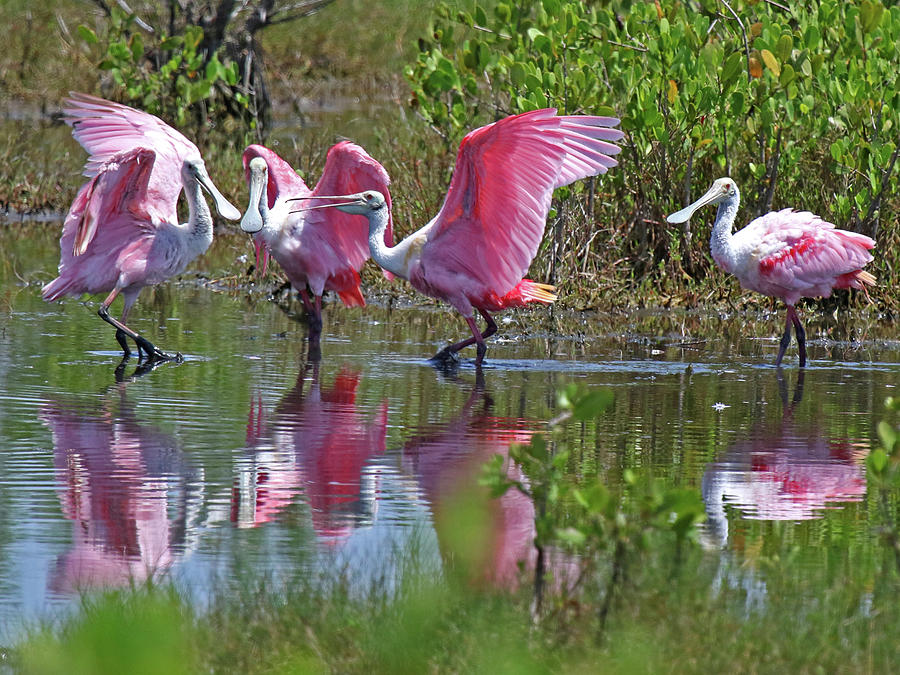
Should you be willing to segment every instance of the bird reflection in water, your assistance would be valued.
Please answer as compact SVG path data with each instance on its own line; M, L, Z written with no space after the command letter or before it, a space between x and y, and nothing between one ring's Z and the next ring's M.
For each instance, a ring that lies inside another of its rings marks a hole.
M512 489L496 500L477 484L484 464L497 454L507 459L511 444L528 444L539 425L518 417L503 417L492 414L493 400L483 387L483 381L480 377L459 413L450 421L422 427L403 447L403 469L414 475L431 508L443 560L460 563L469 581L511 587L517 585L522 569L534 569L536 559L534 519L534 505L528 497ZM516 480L521 480L517 467L510 462L508 471Z
M387 403L383 403L373 415L358 408L356 400L361 372L345 367L340 370L331 386L323 388L319 382L319 363L314 361L309 369L301 368L295 386L282 399L270 417L259 400L252 406L247 427L247 446L250 451L249 461L241 469L232 500L232 520L240 527L253 527L274 520L303 492L309 505L313 527L320 541L335 542L347 537L354 528L372 521L373 500L364 496L365 468L372 458L384 454L387 428Z
M761 425L754 429L749 439L734 444L719 461L709 464L702 480L702 490L708 517L706 534L715 545L724 546L728 540L728 507L734 507L746 520L808 520L822 517L824 511L842 503L859 501L865 496L866 484L863 461L869 450L863 445L827 436L821 420L795 421L795 411L803 396L804 371L800 370L792 401L788 401L787 386L780 368L778 374L779 393L783 404L783 415L777 426Z
M49 400L41 408L40 419L51 430L58 493L63 513L73 524L71 549L58 558L50 580L51 589L58 592L129 585L158 579L184 551L190 500L187 486L191 484L177 439L137 417L124 384L114 386L104 397L100 405L83 401Z

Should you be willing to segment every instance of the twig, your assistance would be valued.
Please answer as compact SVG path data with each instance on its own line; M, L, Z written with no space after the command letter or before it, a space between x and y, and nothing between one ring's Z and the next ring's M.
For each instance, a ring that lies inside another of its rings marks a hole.
M726 0L720 0L733 16L740 27L743 39L745 51L745 56L747 67L747 71L748 83L752 81L752 77L750 71L750 53L746 30L744 25L739 16L728 3Z

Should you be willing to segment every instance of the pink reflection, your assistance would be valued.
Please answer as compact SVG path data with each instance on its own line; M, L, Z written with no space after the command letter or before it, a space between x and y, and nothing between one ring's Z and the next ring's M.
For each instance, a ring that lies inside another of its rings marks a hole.
M803 374L801 370L793 401L789 405L783 378L779 380L784 406L782 418L777 426L762 425L753 430L749 439L733 445L720 460L709 465L702 480L702 489L709 519L709 528L723 544L727 541L727 524L726 506L736 507L743 518L765 520L806 520L820 518L826 509L837 508L843 503L861 501L866 491L864 461L869 449L862 444L826 436L820 419L798 424L794 418L795 406L802 400Z
M369 500L364 498L363 481L365 464L373 457L384 453L387 429L387 402L383 403L374 416L357 409L356 397L361 375L359 371L343 367L330 387L322 388L318 380L318 364L314 364L309 384L306 379L307 371L301 369L295 386L281 401L270 417L260 401L252 406L248 422L247 443L252 452L251 465L243 470L235 489L232 504L232 520L242 527L254 527L274 519L302 493L310 506L313 527L321 540L334 541L344 538L363 521L368 519Z
M172 565L173 532L183 529L170 521L168 510L168 479L180 465L180 450L174 438L137 419L123 385L119 385L119 399L107 398L99 409L87 409L57 401L49 401L41 408L40 419L52 432L58 492L64 516L73 522L72 548L58 559L49 583L53 590L65 592L94 587L113 587L143 582L157 577Z
M478 499L487 511L488 522L477 560L468 562L476 567L475 581L484 581L510 587L517 584L520 574L520 562L525 568L533 569L536 557L534 519L534 507L529 498L515 490L510 490L499 499L491 499L484 490L478 489L478 481L484 464L497 454L507 458L511 444L527 444L536 430L536 424L523 419L499 417L491 414L492 400L477 385L458 415L450 422L432 425L424 428L403 447L403 466L406 471L415 475L431 507L443 555L452 557L455 552L448 549L449 532L461 500ZM511 478L521 479L514 464L507 462Z

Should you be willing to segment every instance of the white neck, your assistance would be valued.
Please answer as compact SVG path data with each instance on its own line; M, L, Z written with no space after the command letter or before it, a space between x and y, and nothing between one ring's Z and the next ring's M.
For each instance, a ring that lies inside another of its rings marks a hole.
M712 255L715 260L729 269L733 268L736 261L736 252L733 247L732 236L732 229L735 222L740 201L740 195L736 186L732 186L734 193L719 203L718 209L711 236L710 245Z
M287 221L287 214L283 217L279 218L280 213L283 209L287 208L285 202L277 202L274 209L277 213L273 215L273 211L268 208L268 198L264 193L258 204L258 208L263 227L254 237L262 239L271 245L275 240Z
M404 279L409 279L407 248L408 250L410 238L393 247L389 247L385 244L384 236L389 220L389 211L387 205L375 211L368 211L366 215L369 221L369 248L373 260L384 269L393 274Z
M187 225L187 236L201 252L206 250L213 241L213 219L208 205L198 181L193 178L184 182L184 188L189 210L189 217Z

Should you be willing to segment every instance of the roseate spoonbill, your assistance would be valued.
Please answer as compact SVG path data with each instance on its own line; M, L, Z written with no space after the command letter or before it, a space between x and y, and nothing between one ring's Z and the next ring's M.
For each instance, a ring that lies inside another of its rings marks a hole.
M473 337L449 345L433 357L434 361L452 360L462 348L477 343L476 366L482 363L486 350L485 339L497 331L497 325L489 313L534 302L549 303L555 300L554 287L523 279L541 241L554 189L585 177L603 173L618 163L611 157L621 151L614 143L625 135L615 128L618 118L576 115L556 116L556 109L543 109L511 116L470 132L461 143L451 184L442 208L433 220L392 248L385 243L384 234L390 220L390 210L383 195L373 190L333 197L342 201L316 208L335 207L348 213L367 215L369 222L369 244L372 257L384 270L409 281L416 290L451 304L466 319ZM486 321L486 330L479 331L472 311L476 308Z
M834 288L853 288L865 290L866 285L875 285L875 277L861 268L874 259L869 252L876 244L870 237L836 228L812 213L785 209L756 218L737 233L732 232L740 200L739 191L734 181L728 177L717 179L709 190L695 202L666 218L671 223L685 223L697 209L709 204L719 204L711 238L711 250L714 261L721 269L736 276L743 287L784 301L787 306L786 325L776 361L778 367L791 340L791 325L795 327L801 368L806 364L805 333L794 306L801 297L829 297Z
M279 262L293 287L299 292L308 315L312 334L317 334L321 327L321 297L325 289L335 291L346 306L365 306L365 301L361 293L359 272L368 257L368 228L363 220L343 213L332 211L325 212L291 213L288 199L319 194L337 194L373 189L388 195L389 178L384 168L357 145L343 140L328 151L323 173L314 190L310 190L290 165L273 151L261 145L249 145L243 153L243 164L250 191L249 203L240 224L244 231L255 234L258 265L261 252L264 266L269 252ZM385 244L392 244L391 226L389 222L385 234ZM315 298L311 302L307 287Z
M73 129L74 137L90 155L83 173L90 179L80 189L65 219L60 244L59 276L42 288L44 300L52 301L66 295L75 296L108 292L97 314L116 329L116 338L127 359L131 354L126 337L130 337L150 361L181 358L165 353L126 324L128 313L143 287L161 282L181 272L196 257L207 250L213 240L213 219L200 188L209 191L221 216L233 220L240 219L240 211L226 200L210 179L197 146L155 116L124 105L76 92L65 101L64 119ZM189 217L187 224L178 224L177 201L182 189L188 201ZM121 292L125 300L121 321L109 316L109 307Z

